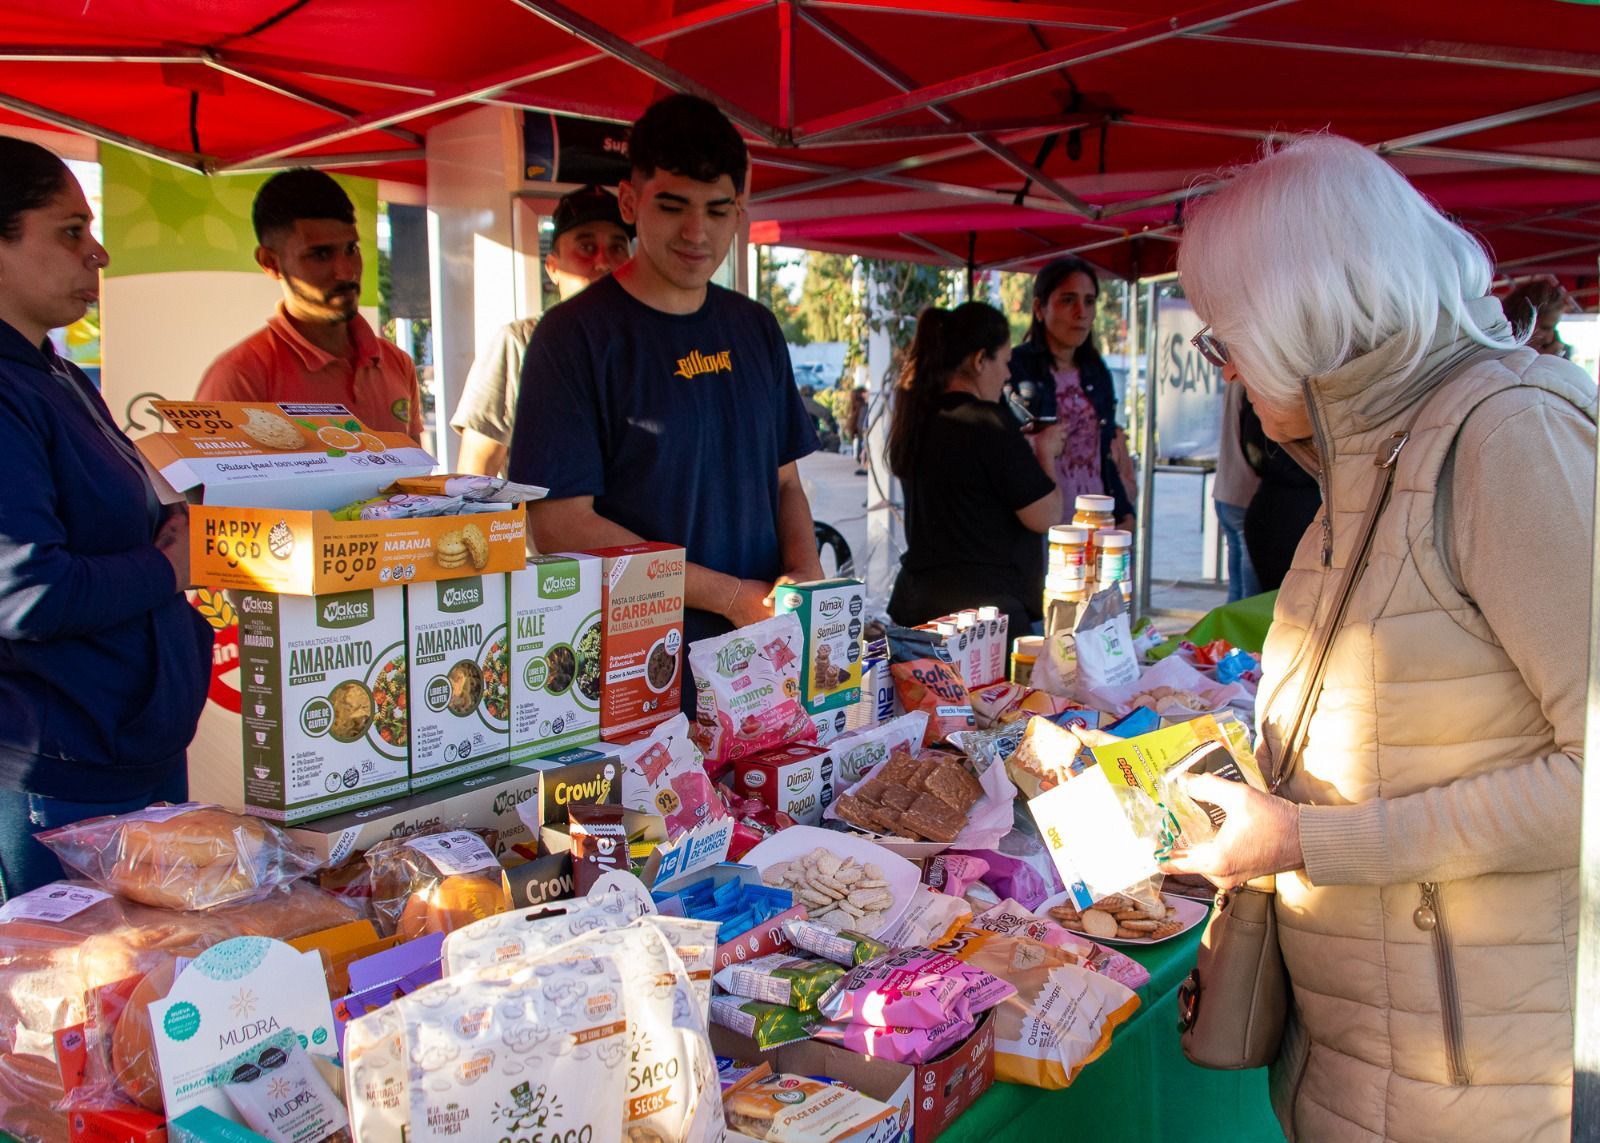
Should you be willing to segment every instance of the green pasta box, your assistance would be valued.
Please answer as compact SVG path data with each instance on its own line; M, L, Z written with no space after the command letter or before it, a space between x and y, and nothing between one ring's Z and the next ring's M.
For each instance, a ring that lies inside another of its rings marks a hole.
M602 667L601 560L589 555L531 557L525 569L509 575L511 640L510 655L511 698L510 753L512 761L520 761L556 750L597 741L599 736Z
M292 824L381 802L407 790L408 748L406 687L405 604L400 586L312 596L242 591L237 598L245 806L249 813Z
M775 594L775 613L793 612L799 617L805 638L800 684L805 711L812 715L851 706L860 699L863 619L865 607L865 590L860 580L838 578L799 584L780 585Z
M410 658L411 789L422 789L505 765L508 756L511 692L506 573L413 584L406 587L407 627Z

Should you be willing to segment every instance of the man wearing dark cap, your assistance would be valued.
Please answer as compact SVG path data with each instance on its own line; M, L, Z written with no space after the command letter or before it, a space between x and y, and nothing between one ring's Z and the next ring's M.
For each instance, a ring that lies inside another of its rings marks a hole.
M511 322L498 331L492 343L475 359L450 426L462 434L461 451L454 468L457 472L502 475L514 424L524 358L538 318L530 317ZM543 265L563 300L572 297L629 259L632 228L624 225L615 197L598 186L587 186L560 198L554 211L551 250Z
M223 353L207 369L196 394L198 400L344 404L368 428L420 438L423 426L417 379L411 359L403 350L378 336L358 312L363 263L353 204L338 183L325 172L299 167L273 176L262 186L253 203L252 216L258 243L254 256L261 269L280 284L283 298L263 328Z

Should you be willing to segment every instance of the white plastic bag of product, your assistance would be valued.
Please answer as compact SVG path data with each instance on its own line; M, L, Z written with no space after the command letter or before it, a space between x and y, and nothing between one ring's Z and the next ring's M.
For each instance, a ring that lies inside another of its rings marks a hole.
M246 1126L275 1143L308 1143L344 1131L348 1125L346 1109L319 1072L292 1029L283 1029L211 1071L211 1082L220 1088Z
M624 988L624 967L616 956L588 957L563 953L449 976L352 1023L346 1031L347 1098L358 1143L457 1143L464 1139L524 1138L541 1131L546 1138L622 1139L630 1027ZM404 1092L396 1108L391 1097L396 1079Z
M646 888L632 875L597 886L586 898L558 901L490 916L447 934L441 955L444 975L534 956L591 931L622 927L639 917L655 913L655 906Z

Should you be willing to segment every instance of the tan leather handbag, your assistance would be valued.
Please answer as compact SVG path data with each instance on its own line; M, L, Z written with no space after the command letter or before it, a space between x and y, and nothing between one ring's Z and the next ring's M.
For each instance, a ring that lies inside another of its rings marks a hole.
M1203 933L1195 967L1179 989L1181 1048L1192 1064L1213 1069L1246 1069L1267 1066L1277 1055L1290 1003L1290 988L1279 945L1275 909L1275 878L1269 875L1221 894ZM1379 518L1390 497L1398 455L1409 438L1409 430L1395 433L1374 462L1381 469L1369 504L1359 542L1341 582L1332 615L1319 634L1308 683L1303 691L1270 788L1274 794L1298 764L1310 718L1322 688L1332 644L1368 560Z

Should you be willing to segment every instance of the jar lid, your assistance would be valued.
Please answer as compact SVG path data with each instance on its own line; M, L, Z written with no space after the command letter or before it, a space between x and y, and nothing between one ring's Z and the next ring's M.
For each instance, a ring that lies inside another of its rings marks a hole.
M1130 547L1132 542L1132 536L1129 531L1117 529L1101 529L1096 532L1095 542L1098 548L1117 548Z
M1044 637L1035 635L1023 635L1016 638L1013 645L1015 655L1027 657L1037 657L1043 650Z
M1110 514L1114 512L1115 501L1112 496L1093 494L1083 494L1077 496L1075 502L1075 511L1102 514Z
M1070 525L1057 525L1050 528L1048 534L1050 543L1066 545L1081 545L1087 543L1089 536L1089 529Z

